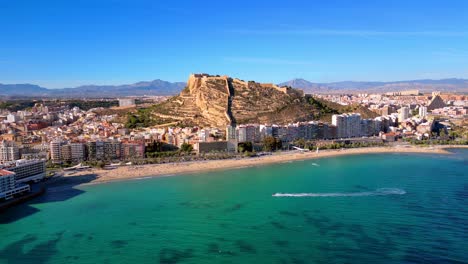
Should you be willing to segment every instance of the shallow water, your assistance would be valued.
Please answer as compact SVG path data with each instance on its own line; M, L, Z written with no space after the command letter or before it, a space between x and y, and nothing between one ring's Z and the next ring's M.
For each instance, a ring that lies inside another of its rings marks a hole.
M468 150L455 150L456 155L390 154L347 156L185 176L145 179L77 187L53 187L45 196L0 215L0 263L273 263L446 263L467 262L468 255Z

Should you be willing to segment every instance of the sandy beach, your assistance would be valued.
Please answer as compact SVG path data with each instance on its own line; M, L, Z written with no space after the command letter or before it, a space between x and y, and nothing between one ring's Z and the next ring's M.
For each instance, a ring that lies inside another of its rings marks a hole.
M148 177L163 177L212 171L265 165L281 163L299 160L304 160L347 155L382 153L417 153L440 154L446 155L451 153L445 149L454 148L467 148L468 146L445 146L427 147L405 146L396 146L392 147L376 147L333 150L322 150L318 153L314 152L283 152L265 156L250 158L219 160L198 161L177 163L157 164L134 166L124 166L109 170L93 169L85 171L76 172L70 175L65 174L65 178L90 175L95 175L96 179L86 184L92 184Z

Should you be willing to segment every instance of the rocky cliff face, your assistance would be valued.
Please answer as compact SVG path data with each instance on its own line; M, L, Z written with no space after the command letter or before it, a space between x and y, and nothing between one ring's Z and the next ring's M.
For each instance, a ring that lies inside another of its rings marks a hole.
M312 120L315 111L312 106L308 104L302 95L301 91L285 87L279 87L273 84L262 84L251 81L247 82L226 76L212 76L204 74L195 74L190 76L186 87L179 95L172 98L166 102L155 107L153 112L157 116L182 121L187 124L202 125L222 128L231 123L251 123L255 122L266 123L288 123L297 121Z

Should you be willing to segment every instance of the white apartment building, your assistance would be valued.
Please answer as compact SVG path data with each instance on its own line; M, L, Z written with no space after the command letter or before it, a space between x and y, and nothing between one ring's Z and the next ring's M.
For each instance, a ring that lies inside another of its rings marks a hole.
M7 162L14 161L20 158L19 149L16 144L15 142L5 141L5 140L0 143L0 163L4 163Z
M419 115L420 117L424 117L427 116L427 107L425 106L420 106L419 109Z
M399 111L399 121L401 122L409 118L409 107L401 107Z
M50 157L53 162L61 162L62 160L62 146L64 143L63 141L55 140L50 142Z
M361 118L360 114L354 113L347 113L349 114L333 115L332 118L332 124L337 127L337 137L340 138L346 138L357 137L361 136Z
M15 123L19 121L20 121L20 119L17 115L13 114L8 114L7 117L7 121L10 123Z
M8 164L2 168L15 174L15 179L16 183L21 183L33 181L39 181L43 179L46 175L46 164L45 160L18 160L14 163Z
M0 199L9 199L13 198L14 195L30 191L30 186L28 185L17 185L15 179L15 173L7 170L0 169Z
M198 134L199 140L199 142L207 142L208 139L210 135L210 130L208 129L201 129Z

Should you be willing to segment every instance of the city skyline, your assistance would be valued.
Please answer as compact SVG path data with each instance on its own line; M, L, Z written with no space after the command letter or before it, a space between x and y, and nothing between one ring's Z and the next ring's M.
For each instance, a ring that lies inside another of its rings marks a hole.
M440 3L436 1L414 2L371 3L367 1L328 3L300 3L288 4L260 2L255 3L239 2L233 5L213 2L193 3L182 1L175 3L156 3L149 1L128 2L124 1L81 1L77 3L16 1L3 4L0 20L6 41L0 45L0 83L32 83L51 88L72 87L89 84L119 84L158 79L170 81L184 81L189 73L206 72L277 83L300 77L313 82L356 81L394 81L422 79L468 78L468 65L466 65L468 36L467 20L460 11L466 9L468 3L455 1Z
M468 1L457 0L373 1L368 0L288 1L222 1L86 0L70 1L48 0L0 0L0 220L0 263L350 263L442 263L463 262L467 259L468 183L468 25Z

